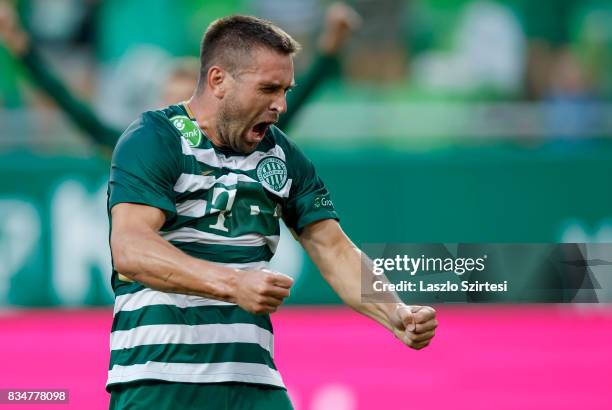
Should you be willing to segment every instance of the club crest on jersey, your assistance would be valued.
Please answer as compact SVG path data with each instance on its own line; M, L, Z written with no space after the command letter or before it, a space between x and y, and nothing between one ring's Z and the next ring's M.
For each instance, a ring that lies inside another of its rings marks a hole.
M277 157L271 156L262 159L258 164L256 168L257 177L261 183L266 185L273 190L277 192L283 189L283 188L287 182L287 168L284 161Z
M179 131L184 139L188 142L189 146L194 147L198 146L201 142L202 138L202 134L197 124L188 117L181 115L170 118L170 121L175 128Z

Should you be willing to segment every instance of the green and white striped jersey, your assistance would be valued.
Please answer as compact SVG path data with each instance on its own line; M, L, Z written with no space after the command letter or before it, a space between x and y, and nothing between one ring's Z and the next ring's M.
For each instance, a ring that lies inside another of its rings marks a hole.
M213 146L199 128L184 106L174 105L162 110L146 112L125 131L116 146L113 156L108 189L108 212L117 203L138 203L160 208L167 217L159 235L191 256L242 269L265 268L275 251L279 238L279 218L299 234L307 224L324 219L338 219L329 194L310 161L278 128L271 127L255 151L247 156ZM147 379L200 383L237 382L254 383L285 387L273 361L273 330L269 315L252 315L234 304L196 296L160 292L146 287L139 283L125 281L113 270L112 283L115 294L114 318L111 336L111 356L107 384L108 391L113 385Z

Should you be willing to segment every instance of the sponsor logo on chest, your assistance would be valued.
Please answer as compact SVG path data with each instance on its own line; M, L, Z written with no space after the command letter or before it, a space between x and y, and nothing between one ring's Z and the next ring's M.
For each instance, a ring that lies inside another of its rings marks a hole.
M188 143L190 147L195 147L199 146L202 140L202 134L200 129L198 125L188 117L182 115L178 115L171 118L170 117L170 121L175 128L180 132L182 136Z

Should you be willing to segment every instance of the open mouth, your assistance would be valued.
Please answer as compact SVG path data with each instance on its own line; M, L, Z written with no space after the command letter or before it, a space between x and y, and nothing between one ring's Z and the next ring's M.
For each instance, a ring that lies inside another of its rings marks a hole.
M260 141L264 138L265 134L269 128L274 122L270 122L264 121L265 122L260 122L256 124L252 127L251 131L255 136L256 141Z

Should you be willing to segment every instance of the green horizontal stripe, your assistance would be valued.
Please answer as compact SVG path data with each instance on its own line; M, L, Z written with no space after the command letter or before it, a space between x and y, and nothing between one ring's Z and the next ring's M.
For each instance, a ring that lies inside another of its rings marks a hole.
M219 263L248 263L253 262L268 261L272 258L273 254L267 245L257 246L235 246L211 244L206 244L189 242L170 241L170 243L189 255L197 258Z
M119 279L116 271L113 271L111 282L114 292L116 297L123 295L137 292L145 288L145 286L138 282L127 282Z
M109 370L115 365L127 366L146 363L150 361L173 363L208 363L239 362L264 364L271 368L276 369L270 353L259 345L254 343L216 343L214 344L166 344L146 345L111 351L111 356Z
M261 185L261 183L258 178L256 169L246 171L246 170L237 169L225 167L219 168L209 165L201 163L199 166L198 172L194 172L192 167L184 172L186 174L199 175L203 172L207 172L206 175L215 177L217 180L225 175L232 174L237 174L246 175L253 179L253 182L248 182L242 181L239 183L251 183ZM200 193L194 197L200 198L202 193L208 191L208 189L197 189L199 190L183 192L179 194L181 200L187 199L193 199L193 193ZM235 187L236 184L227 185L217 181L213 186Z
M112 331L123 330L129 330L139 326L170 324L176 324L193 326L193 325L216 324L231 324L240 323L253 324L263 329L273 332L269 315L254 315L247 312L238 306L201 306L182 308L170 305L151 305L132 311L121 311L116 314L113 320Z

